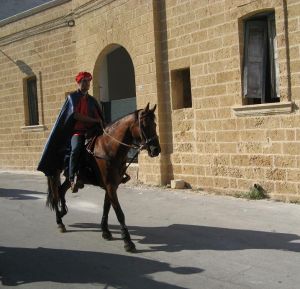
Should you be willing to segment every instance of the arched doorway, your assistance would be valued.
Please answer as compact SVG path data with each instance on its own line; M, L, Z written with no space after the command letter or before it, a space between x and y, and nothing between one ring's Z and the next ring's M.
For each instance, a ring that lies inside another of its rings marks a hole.
M133 63L129 54L125 48L119 45L113 44L104 50L100 55L95 67L94 74L95 81L94 86L94 96L100 101L105 117L107 123L115 120L135 110L136 110L136 95L135 76Z
M132 60L129 54L125 48L116 44L111 44L101 52L96 62L94 70L94 84L93 82L94 95L100 102L106 122L109 123L137 109L136 100L136 95L135 74ZM130 150L128 157L130 158L135 154L135 150Z

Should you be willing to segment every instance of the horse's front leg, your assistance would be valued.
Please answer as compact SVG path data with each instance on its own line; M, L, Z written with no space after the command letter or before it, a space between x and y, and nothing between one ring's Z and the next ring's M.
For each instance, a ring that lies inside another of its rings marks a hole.
M61 233L62 231L62 233L66 232L66 228L62 221L62 220L61 212L58 207L58 203L57 201L54 205L54 207L56 215L56 222Z
M107 240L112 240L112 235L110 231L109 232L108 223L108 217L111 205L110 199L107 192L105 194L103 210L103 213L100 226L101 226L102 233L102 237Z
M111 204L113 207L115 211L118 220L121 226L122 239L124 240L124 247L127 252L135 252L136 250L135 245L132 241L127 227L125 223L125 216L123 212L119 203L115 186L108 185L107 188L107 193L109 197Z

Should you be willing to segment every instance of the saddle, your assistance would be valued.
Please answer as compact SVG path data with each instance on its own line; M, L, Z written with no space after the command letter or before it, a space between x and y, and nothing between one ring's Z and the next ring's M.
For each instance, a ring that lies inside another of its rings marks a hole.
M101 134L91 134L89 138L86 137L85 147L82 152L79 161L79 166L77 176L77 178L82 185L78 186L79 188L83 188L83 184L88 184L104 188L102 177L95 158L105 159L105 160L109 161L108 157L104 156L103 157L95 156L94 151L95 143L97 138ZM64 175L68 178L69 166L69 153L65 157ZM127 183L131 178L125 171L122 179L120 183ZM120 173L122 173L123 165L120 169Z
M93 155L94 149L95 141L97 137L95 137L88 141L83 152L80 160L79 163L80 164L78 174L78 179L84 184L89 184L97 186L104 188L104 185L102 180L101 173L96 162L94 154ZM129 181L131 178L125 171L124 174L122 178L121 183L125 183ZM123 165L120 169L120 173L122 173L123 169ZM107 160L105 156L102 158Z
M85 146L81 154L79 161L78 179L84 184L89 184L97 186L101 186L103 189L103 183L100 172L98 168L97 164L93 155L96 139L104 133L102 129L98 124L89 129L85 134Z
M81 179L79 181L85 184L90 184L103 187L101 176L97 165L94 158L90 152L94 150L95 141L98 136L102 134L102 130L100 126L94 126L88 130L85 135L85 146L81 153L78 163L78 168L77 179ZM64 158L63 174L67 179L69 176L69 169L70 151L70 147L67 147L65 151Z

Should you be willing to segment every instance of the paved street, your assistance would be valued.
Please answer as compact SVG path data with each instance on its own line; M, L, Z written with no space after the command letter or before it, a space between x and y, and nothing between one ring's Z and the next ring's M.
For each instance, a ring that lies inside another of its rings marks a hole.
M104 195L103 191L94 187L88 187L76 194L67 193L69 212L64 219L68 232L64 234L60 233L56 226L54 213L45 207L46 179L38 174L16 174L0 172L0 270L1 288L17 287L46 289L51 288L85 288L119 288L142 289L150 288L169 289L189 288L202 289L245 289L249 288L270 289L298 289L300 281L300 206L270 201L250 201L228 197L212 196L189 191L175 191L156 188L122 186L119 190L119 198L126 216L127 223L138 251L135 255L124 251L117 221L112 210L110 216L110 223L114 237L114 241L106 241L101 238L99 224Z

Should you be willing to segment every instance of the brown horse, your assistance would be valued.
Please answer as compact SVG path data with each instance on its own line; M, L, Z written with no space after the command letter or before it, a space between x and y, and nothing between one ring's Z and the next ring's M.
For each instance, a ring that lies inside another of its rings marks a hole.
M94 162L93 172L95 176L92 181L88 178L86 174L79 172L84 183L88 183L102 187L105 191L105 195L102 220L101 223L102 235L104 239L111 240L112 235L108 227L108 216L111 205L115 211L118 220L121 226L122 237L124 241L124 246L126 251L135 251L135 246L131 238L125 223L125 217L118 200L117 191L118 187L121 182L126 169L126 165L127 155L130 148L134 147L133 142L140 143L139 150L146 148L149 156L154 157L158 156L161 150L156 130L155 115L156 104L152 109L149 109L149 103L144 109L138 110L116 121L105 128L103 135L96 137L94 144L94 148L91 155L87 151L85 155L89 154L89 163ZM62 185L60 182L60 177L61 171L57 171L57 175L48 177L48 192L47 205L56 212L56 220L61 232L65 232L66 230L61 218L68 213L65 199L65 194L70 187L70 183L67 177Z

